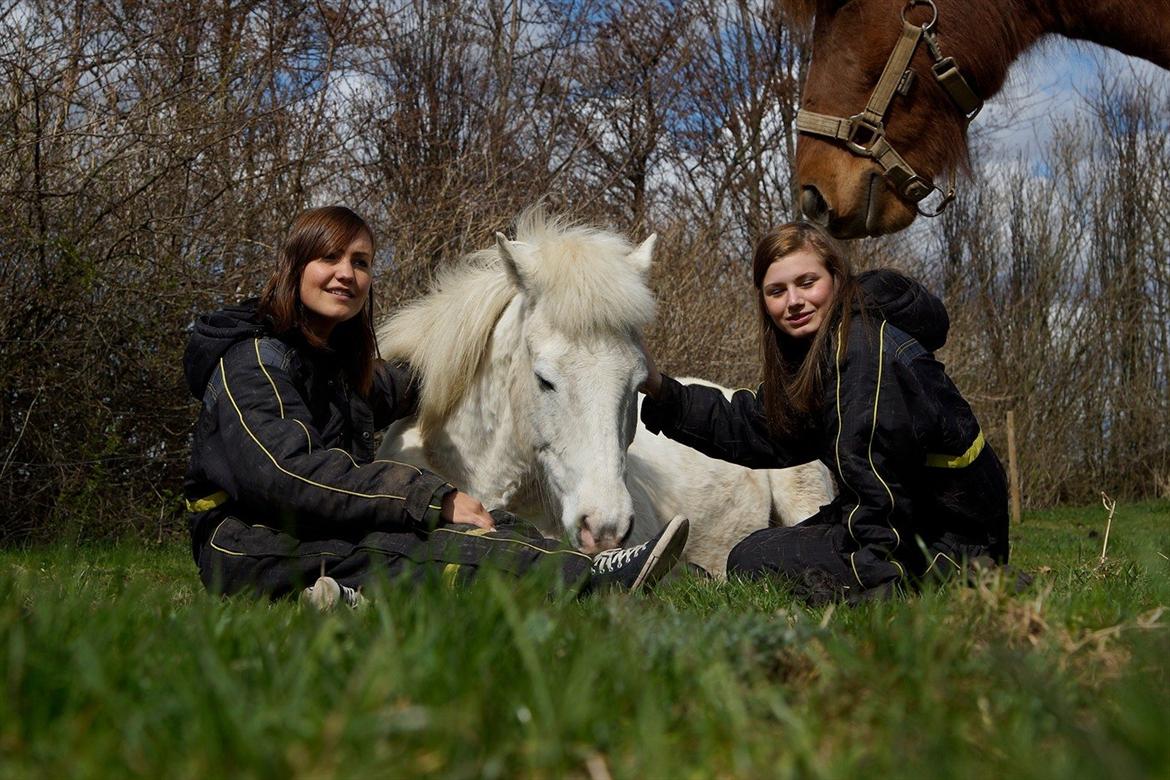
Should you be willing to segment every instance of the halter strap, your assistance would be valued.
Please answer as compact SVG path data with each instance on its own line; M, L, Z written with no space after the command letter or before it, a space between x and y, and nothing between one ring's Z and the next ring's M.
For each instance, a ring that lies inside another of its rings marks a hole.
M925 40L933 61L932 74L952 102L963 114L966 122L970 122L982 109L982 100L977 96L959 70L953 58L943 56L932 29L937 19L937 11L932 0L909 0L907 8L919 4L929 5L934 13L930 22L922 26L907 21L903 11L902 30L864 110L850 117L840 117L799 109L796 118L796 131L841 141L855 155L872 158L900 195L917 205L937 189L943 196L935 211L927 212L918 207L918 212L926 216L938 216L955 196L955 180L953 172L948 190L944 193L927 177L920 176L887 141L884 121L895 94L908 94L913 85L915 73L909 66L921 40Z

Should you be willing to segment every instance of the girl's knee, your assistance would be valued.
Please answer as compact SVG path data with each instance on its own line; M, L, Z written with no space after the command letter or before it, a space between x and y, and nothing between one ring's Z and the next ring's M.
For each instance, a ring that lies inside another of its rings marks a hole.
M784 532L785 528L766 528L752 533L734 546L728 554L726 568L728 577L756 578L775 569L774 553L776 532Z

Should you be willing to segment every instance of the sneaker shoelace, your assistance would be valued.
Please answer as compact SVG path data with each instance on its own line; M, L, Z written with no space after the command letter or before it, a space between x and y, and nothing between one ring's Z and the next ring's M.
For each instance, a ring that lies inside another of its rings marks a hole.
M596 572L607 573L626 566L635 557L646 548L648 543L644 543L635 547L611 550L600 553L594 558L593 568Z
M364 598L359 590L339 584L341 600L348 606L352 608L360 605Z

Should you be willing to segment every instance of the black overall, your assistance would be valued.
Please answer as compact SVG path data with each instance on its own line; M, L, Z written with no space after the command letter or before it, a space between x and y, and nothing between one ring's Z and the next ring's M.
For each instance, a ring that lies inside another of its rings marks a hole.
M1003 564L1008 558L1007 486L1002 468L970 408L931 351L943 345L949 322L940 301L915 282L890 271L864 273L859 280L866 306L854 314L843 350L839 323L834 323L822 401L801 436L779 437L768 430L759 391L740 390L728 401L718 389L680 383L665 376L658 399L645 399L641 417L650 431L661 432L708 455L753 468L789 467L819 459L834 473L840 496L797 527L759 530L733 548L728 559L728 574L752 577L777 574L809 592L830 590L845 599L917 581L931 572L957 571L965 560L988 557Z
M513 521L506 513L497 513L498 530L486 533L472 526L443 524L440 519L441 500L456 489L437 475L411 465L375 458L375 432L416 410L418 389L406 367L380 363L368 401L352 390L334 353L312 348L297 333L273 334L251 301L198 319L183 361L190 392L202 402L185 483L193 555L206 588L217 593L248 592L275 598L292 594L324 573L353 588L376 575L420 575L431 571L453 582L465 582L484 566L519 576L541 563L564 585L583 588L589 580L590 558Z

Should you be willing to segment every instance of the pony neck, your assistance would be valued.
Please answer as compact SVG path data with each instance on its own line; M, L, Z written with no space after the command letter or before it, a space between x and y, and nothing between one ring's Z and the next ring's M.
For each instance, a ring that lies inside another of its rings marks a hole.
M1103 2L1099 0L1031 0L1035 13L1045 20L1045 32L1057 34L1073 39L1089 41L1147 60L1164 68L1170 68L1170 0L1140 0Z

